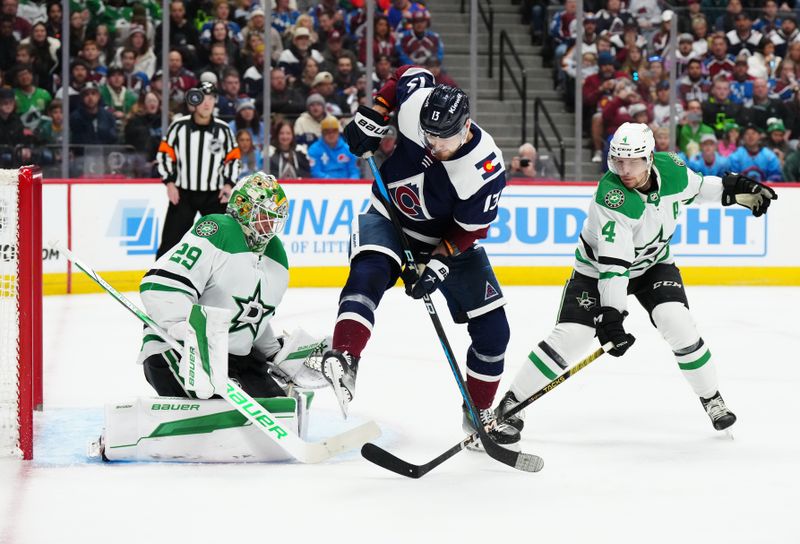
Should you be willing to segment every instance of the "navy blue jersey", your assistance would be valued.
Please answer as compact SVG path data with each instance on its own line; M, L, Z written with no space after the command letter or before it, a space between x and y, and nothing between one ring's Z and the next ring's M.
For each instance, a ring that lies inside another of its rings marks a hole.
M496 217L498 200L506 182L502 153L490 135L472 122L470 130L473 136L451 159L444 161L435 160L424 146L419 129L420 112L424 101L435 85L433 75L425 69L413 67L403 72L396 85L396 97L399 134L395 151L382 165L380 170L401 223L409 237L436 246L444 237L449 239L455 231L475 234L470 242L476 238L483 238L489 225ZM389 218L376 185L372 184L372 204L378 212Z

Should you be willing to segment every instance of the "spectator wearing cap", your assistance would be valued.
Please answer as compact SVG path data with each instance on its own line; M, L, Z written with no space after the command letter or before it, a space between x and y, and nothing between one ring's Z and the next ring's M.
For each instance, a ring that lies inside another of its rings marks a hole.
M138 98L136 94L125 87L125 77L124 72L121 67L116 66L109 69L106 83L100 86L100 95L104 104L115 117L119 129L123 118L129 114L136 103Z
M299 11L291 8L290 0L276 0L275 6L272 11L272 26L278 31L281 36L288 36L300 15Z
M773 181L784 181L779 160L773 151L763 146L762 142L763 130L753 124L747 124L744 129L742 144L729 158L730 170L740 173L760 182Z
M721 135L725 123L731 121L740 122L743 117L743 113L742 106L733 102L730 97L730 83L723 75L718 75L713 82L709 98L702 104L703 118L703 122L712 127L717 135Z
M670 88L669 81L663 80L656 85L656 99L653 105L653 122L655 126L669 126L671 111L672 111L670 99ZM680 122L683 117L683 107L680 101L676 101L674 109L675 113L675 120L677 126Z
M767 132L766 147L772 150L777 156L782 166L783 166L785 159L789 154L791 150L788 141L788 136L783 120L778 118L770 118L767 123Z
M615 69L613 55L607 51L602 51L598 56L598 72L587 77L582 88L583 97L586 115L585 119L589 120L594 149L592 162L601 162L604 137L602 110L606 103L613 97L616 81L627 78L626 74Z
M328 116L325 99L319 93L312 93L306 100L306 111L301 114L295 122L294 127L294 132L298 145L308 146L315 141L321 136L321 121Z
M15 92L7 88L0 88L0 166L6 168L19 166L24 162L28 162L31 156L30 147L32 140L32 133L26 130L19 116L16 112Z
M731 76L733 72L735 64L735 57L728 52L728 42L724 34L720 33L716 33L711 37L710 55L706 57L704 62L705 70L712 81L717 75Z
M257 5L247 13L247 23L242 30L242 43L247 44L252 34L259 36L262 40L265 32L266 24L265 10L259 5Z
M753 100L753 84L754 78L748 74L748 55L744 54L740 54L736 60L733 73L730 78L730 85L731 91L730 98L732 102L739 104L746 108L751 107Z
M312 177L317 178L340 179L360 179L360 173L357 163L357 157L350 152L347 144L340 133L340 125L337 119L328 117L321 121L322 137L310 145L308 149L308 154Z
M631 23L636 24L635 19L631 13L623 9L621 0L607 0L605 8L596 12L597 18L597 31L600 35L607 33L611 35L620 34L623 32L625 25Z
M186 66L196 67L198 63L199 33L196 26L186 17L186 7L183 0L172 0L169 5L170 19L169 45L171 50L178 50L182 55ZM154 50L160 52L162 49L162 39L163 33L162 24L160 21L156 28Z
M436 58L441 62L443 61L444 49L441 37L436 33L429 30L430 15L427 9L412 12L412 28L404 32L397 42L396 52L400 65L422 65L430 58Z
M797 41L800 33L794 14L783 17L779 27L773 30L768 34L768 38L776 45L775 54L785 58L788 54L789 44Z
M285 73L280 68L275 68L271 70L271 112L292 115L296 115L305 111L305 101L302 95L294 88L288 86Z
M690 158L687 163L692 170L704 176L717 176L722 177L730 170L728 160L719 153L717 149L717 137L713 134L703 134L700 138L700 147L701 151Z
M714 134L714 129L710 126L702 122L703 116L702 106L700 101L696 99L692 99L687 102L686 112L678 133L678 148L686 157L691 157L698 153L700 148L700 138L705 134Z
M334 29L329 35L322 53L325 69L331 72L335 72L340 58L345 57L349 59L354 68L357 64L356 55L350 50L343 46L343 35Z
M269 163L270 171L280 179L311 178L311 170L308 158L305 153L297 143L292 125L289 121L281 120L275 124L272 134L272 144L269 149Z
M317 74L312 83L311 92L320 95L325 99L326 105L326 112L337 117L349 116L350 109L344 96L336 92L335 81L332 74L325 71Z
M217 103L217 115L221 118L229 121L235 117L240 100L247 97L241 90L241 81L238 71L234 68L228 68L224 73L222 80L222 92L218 98Z
M394 57L396 50L396 42L390 26L387 17L381 14L376 14L374 21L373 44L373 60L383 55L387 56L391 61ZM366 36L366 32L358 39L358 59L362 64L366 64L366 55L367 49Z
M294 31L291 45L282 52L278 60L278 67L284 70L286 74L295 78L299 78L304 60L308 57L312 58L319 64L323 63L324 59L320 52L310 47L310 31L304 27L296 27Z
M782 100L769 97L769 89L767 81L761 78L753 80L753 99L751 107L745 111L744 122L754 124L759 127L762 131L766 130L769 118L788 119L788 110L785 103Z
M101 97L98 85L93 82L89 82L81 89L78 109L70 114L70 120L71 142L80 145L112 145L117 143L118 134L116 121L113 115L101 105Z
M113 64L118 65L122 63L121 54L126 49L134 50L135 56L135 62L134 71L144 73L148 79L151 78L156 69L157 59L153 50L149 43L144 27L137 25L131 25L128 36L121 47L117 51Z
M246 97L239 100L236 110L235 119L228 124L233 134L237 134L241 130L249 130L253 145L262 149L264 142L264 124L261 120L256 111L256 104L253 99Z
M748 74L755 78L762 78L770 81L772 86L778 77L779 67L783 59L775 54L775 44L766 37L762 39L756 52L747 59L748 63Z
M760 32L763 36L768 36L770 32L781 26L781 19L778 15L778 4L776 0L767 0L763 3L762 12L760 15L754 22L752 26L753 29Z
M685 72L689 61L698 57L694 49L694 36L689 33L685 33L678 36L678 50L675 55L675 60L678 67L678 77L682 76Z
M724 157L728 157L736 151L740 145L741 127L739 124L731 121L725 124L723 130L723 137L719 140L717 148L719 153Z
M652 49L655 54L665 58L672 55L671 40L671 22L674 16L674 12L670 10L665 10L661 15L661 21L658 30L653 34L651 42L652 44Z
M752 29L752 21L749 15L745 11L735 15L734 19L735 23L735 29L727 32L726 35L729 45L729 52L735 56L745 50L750 54L755 53L763 37L761 33Z
M70 80L67 89L68 94L70 97L78 95L83 87L88 81L89 70L84 60L78 58L73 61L70 66ZM62 99L63 101L63 86L55 92L55 98ZM70 111L75 111L77 107L77 101L70 101Z
M34 85L34 79L33 68L29 65L21 65L16 67L12 71L14 75L14 90L17 109L17 113L21 116L30 111L35 110L39 112L44 112L52 99L52 97L49 92Z
M389 125L386 132L382 138L378 150L372 155L378 168L392 155L396 147L397 139L397 130L393 125ZM361 161L360 168L362 178L367 179L372 178L371 169L367 161Z

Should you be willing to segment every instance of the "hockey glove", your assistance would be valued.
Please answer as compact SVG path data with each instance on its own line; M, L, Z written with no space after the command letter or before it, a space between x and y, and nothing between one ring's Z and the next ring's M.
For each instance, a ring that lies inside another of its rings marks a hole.
M434 292L440 283L445 280L449 273L450 267L450 259L443 255L435 255L427 264L420 275L419 280L412 286L411 295L414 299L419 299Z
M400 277L404 283L404 287L406 295L412 296L412 290L413 286L420 278L419 274L415 268L409 267L407 264L402 271Z
M612 307L601 307L600 312L594 319L596 330L596 334L602 346L611 341L615 347L608 352L612 356L617 357L622 356L632 345L635 341L634 335L625 332L623 325L623 320L628 314L627 310L621 314L618 310Z
M771 201L777 199L777 194L769 187L746 176L734 173L728 173L722 179L723 188L722 201L722 206L729 206L735 203L748 208L752 211L754 217L758 217L766 213Z
M360 105L353 120L344 128L344 138L348 145L350 152L359 157L363 157L367 153L374 153L379 147L381 140L388 128L388 117L387 117L367 106Z

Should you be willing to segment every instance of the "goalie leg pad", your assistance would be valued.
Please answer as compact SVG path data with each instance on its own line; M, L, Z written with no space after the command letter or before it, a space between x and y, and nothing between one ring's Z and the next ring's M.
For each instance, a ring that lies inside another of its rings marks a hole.
M651 319L672 349L679 367L684 377L697 395L704 398L710 398L718 391L718 383L715 367L709 350L700 336L690 312L684 304L677 302L667 302L657 306L652 310Z
M280 461L292 459L279 445L263 436L260 430L247 422L244 417L223 400L194 400L166 397L142 397L133 401L106 405L104 440L106 458L111 461L236 462L259 462ZM256 399L279 419L279 425L298 432L298 409L304 410L299 418L306 418L305 403L299 406L295 398Z

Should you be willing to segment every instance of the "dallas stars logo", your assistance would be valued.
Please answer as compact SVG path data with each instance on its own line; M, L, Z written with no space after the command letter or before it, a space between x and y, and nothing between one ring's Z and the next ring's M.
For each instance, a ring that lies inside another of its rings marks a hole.
M580 307L587 311L596 306L596 298L590 297L587 291L583 291L580 297L575 297L578 303L579 307Z
M614 209L619 208L623 204L625 200L625 196L622 190L618 189L614 189L605 194L604 201L607 207Z
M202 237L209 237L216 233L220 229L216 222L209 220L200 222L195 229L195 235Z
M228 331L232 333L236 331L249 328L254 338L257 336L260 325L264 318L274 313L275 307L267 305L261 299L261 285L259 281L251 297L241 297L233 296L233 298L239 308L238 313L232 318L230 330Z

